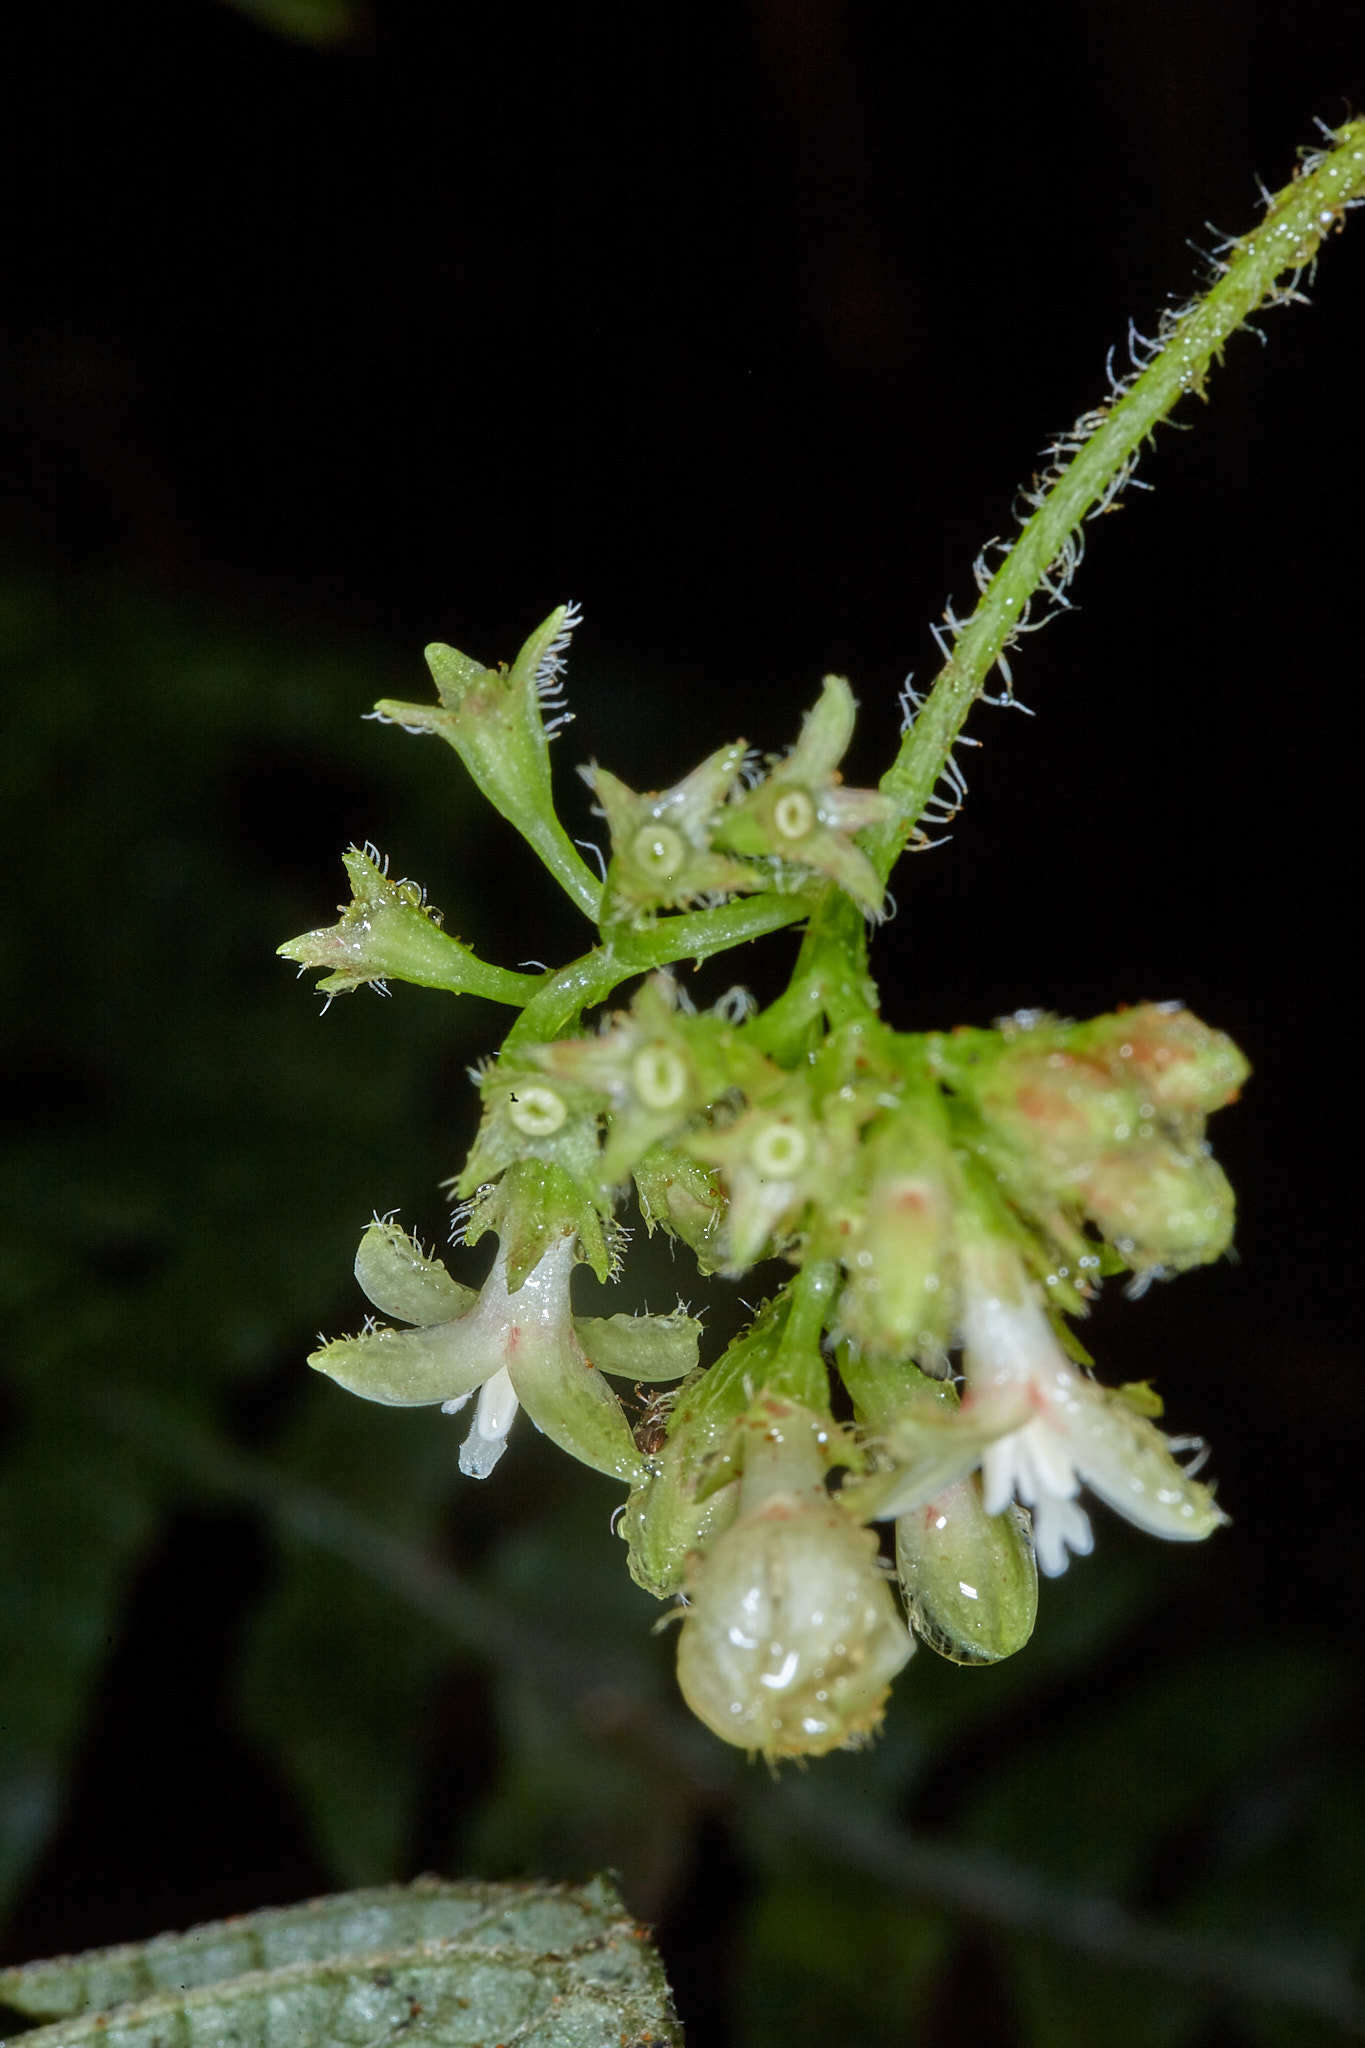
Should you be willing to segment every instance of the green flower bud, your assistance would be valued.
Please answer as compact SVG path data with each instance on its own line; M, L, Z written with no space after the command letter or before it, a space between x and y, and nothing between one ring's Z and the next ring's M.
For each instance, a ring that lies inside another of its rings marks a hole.
M681 1239L693 1252L703 1274L717 1271L723 1260L723 1226L726 1202L715 1172L677 1149L654 1146L635 1164L633 1175L640 1211L649 1233L660 1227L667 1235Z
M1217 1259L1230 1246L1235 1218L1235 1197L1228 1181L1205 1147L1187 1149L1161 1137L1108 1151L1076 1177L1076 1195L1097 1227L1133 1268L1178 1271Z
M489 669L447 645L433 642L424 653L441 701L439 708L382 699L372 715L410 731L435 733L455 748L474 781L493 805L519 831L574 900L591 917L597 917L602 892L554 814L547 739L568 720L561 708L563 660L580 615L573 605L557 607L525 642L511 668ZM548 708L553 714L548 727L542 713Z
M537 985L534 977L509 972L484 962L458 940L441 930L441 914L429 905L419 885L408 880L392 881L375 849L351 847L343 858L354 896L335 925L309 932L278 947L277 954L304 967L330 970L317 987L330 998L369 983L381 987L391 978L510 1003L524 1002Z
M707 895L759 890L770 885L762 873L712 849L712 820L738 776L746 751L744 742L738 741L717 750L679 783L662 792L635 793L606 769L593 765L581 771L596 797L611 834L612 851L603 898L603 920L637 920L652 911L685 905Z
M693 1567L677 1656L678 1683L689 1706L721 1739L769 1758L818 1754L861 1743L880 1726L891 1680L909 1658L913 1644L879 1561L875 1537L851 1520L824 1491L822 1449L832 1434L829 1423L793 1404L761 1398L746 1425L740 1513Z
M636 1582L660 1599L682 1592L693 1554L703 1551L738 1511L743 1421L751 1405L753 1387L764 1384L781 1351L787 1316L780 1300L769 1303L709 1370L698 1374L682 1388L669 1414L664 1445L652 1455L648 1476L634 1489L618 1526L629 1547L629 1571Z
M740 1486L729 1450L736 1419L717 1412L684 1414L679 1425L675 1406L666 1442L651 1458L648 1474L632 1491L617 1528L628 1545L628 1568L633 1581L660 1600L682 1593L687 1580L690 1559L705 1550L733 1520L739 1507ZM687 1401L688 1389L681 1390L679 1406Z
M839 1298L838 1321L840 1331L874 1354L938 1359L949 1341L955 1310L952 1201L946 1184L932 1172L878 1171L840 1233L840 1255L847 1278Z
M895 1522L897 1571L912 1627L930 1648L950 1661L968 1666L999 1662L1024 1646L1033 1631L1037 1608L1037 1571L1027 1516L1011 1502L999 1514L986 1514L978 1475L973 1474L949 1486L933 1500Z
M896 812L895 800L877 791L844 788L837 767L851 740L856 706L846 679L827 675L820 700L807 716L795 748L754 788L726 807L716 824L714 843L750 857L765 857L808 867L829 877L869 913L878 913L885 892L870 859L854 844L852 835L868 826L887 822Z

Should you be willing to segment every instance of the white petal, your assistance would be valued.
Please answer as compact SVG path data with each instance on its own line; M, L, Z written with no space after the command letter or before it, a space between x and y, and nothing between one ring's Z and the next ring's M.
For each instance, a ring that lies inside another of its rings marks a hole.
M1065 1438L1058 1435L1050 1415L1045 1414L1022 1431L1016 1459L1016 1468L1019 1475L1015 1485L1020 1498L1030 1503L1049 1496L1059 1499L1074 1499L1080 1491L1080 1483Z
M459 1453L460 1470L468 1477L487 1478L504 1452L507 1436L518 1409L518 1399L509 1373L503 1367L486 1382L481 1389L473 1423Z
M1068 1443L1086 1485L1115 1511L1146 1532L1168 1540L1200 1540L1227 1520L1209 1489L1185 1473L1172 1454L1167 1438L1151 1421L1137 1413L1121 1396L1084 1381L1085 1396L1068 1424Z
M1066 1362L1042 1308L1030 1299L970 1293L961 1319L968 1381L975 1390L1045 1377L1058 1362Z
M1034 1542L1038 1567L1047 1577L1057 1577L1067 1569L1068 1552L1080 1556L1089 1554L1093 1547L1093 1536L1087 1515L1077 1500L1044 1494L1035 1506L1033 1513Z

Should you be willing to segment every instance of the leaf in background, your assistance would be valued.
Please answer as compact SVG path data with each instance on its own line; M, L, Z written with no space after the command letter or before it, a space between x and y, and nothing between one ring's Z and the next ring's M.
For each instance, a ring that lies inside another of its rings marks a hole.
M968 1839L1112 1898L1158 1885L1172 1952L1161 1970L1106 1966L1102 1943L1088 1970L1078 1974L1073 1955L1031 1936L1009 1944L1024 2039L1034 2048L1077 2048L1101 2038L1112 2048L1170 2048L1199 2036L1214 1985L1225 1996L1236 1974L1220 1966L1216 1947L1185 1935L1184 1836L1218 1828L1242 1787L1264 1785L1341 1684L1334 1660L1311 1654L1289 1663L1277 1648L1240 1644L1131 1686L1091 1719L1073 1710L1066 1723L995 1770L962 1822ZM1286 1928L1278 1956L1249 1942L1245 1927L1228 1928L1243 1955L1241 1986L1249 2003L1272 1991L1276 1975L1308 1981L1308 2002L1329 2010L1335 1996L1331 1971L1315 1971Z
M365 19L365 10L352 0L225 0L231 5L266 30L292 41L328 46L349 40L357 33Z
M325 911L335 893L328 839L345 844L352 805L397 848L404 828L455 853L463 816L445 764L379 753L355 784L357 718L392 672L382 645L336 655L314 638L167 604L99 580L0 580L9 687L25 711L0 753L0 794L16 842L34 850L6 907L7 962L24 997L3 1018L8 1151L0 1192L0 1305L13 1398L0 1509L0 1610L10 1622L1 1669L0 1904L7 1904L50 1836L135 1563L154 1537L162 1497L183 1498L186 1481L106 1431L112 1409L166 1408L225 1440L223 1409L280 1373L304 1401L326 1402L302 1363L316 1324L351 1294L346 1267L374 1204L425 1198L450 1163L440 1065L459 1058L480 1017L414 991L398 1045L380 1003L361 1002L325 1021L272 956L281 935ZM323 807L322 854L296 859L297 806Z
M292 1535L280 1535L276 1580L248 1625L237 1685L243 1725L292 1784L309 1816L320 1851L343 1882L374 1882L401 1870L426 1753L424 1724L435 1682L451 1656L451 1640L425 1616L337 1556ZM296 1479L321 1485L346 1507L366 1513L378 1526L429 1554L452 1490L459 1431L431 1413L377 1416L369 1408L319 1387L275 1451Z
M947 1945L951 1921L844 1871L799 1863L773 1879L750 1913L746 1933L747 1966L742 1991L743 2040L749 2048L887 2048L890 2043L913 2043Z
M14 1896L61 1814L65 1784L91 1700L116 1635L124 1592L154 1527L155 1511L132 1465L110 1461L106 1444L83 1437L68 1412L48 1407L19 1428L0 1473L0 1594L6 1619L0 1678L0 1910Z
M495 1559L491 1587L530 1635L563 1640L566 1616L573 1620L573 1665L561 1667L553 1684L540 1675L504 1666L493 1687L502 1758L496 1789L460 1835L460 1860L477 1868L567 1875L601 1862L619 1872L626 1895L649 1914L660 1909L688 1866L697 1814L698 1784L690 1766L697 1755L706 1763L717 1746L683 1719L672 1691L673 1638L654 1634L661 1610L626 1577L620 1541L609 1531L610 1495L577 1485L551 1503L541 1520L503 1540ZM716 1771L720 1780L738 1775L727 1757Z
M1306 1732L1276 1769L1247 1781L1223 1812L1217 1832L1205 1847L1186 1907L1188 1921L1209 1939L1250 1941L1269 1953L1296 1957L1302 1966L1345 1988L1356 1982L1365 1931L1365 1782L1358 1771L1343 1767L1343 1746L1357 1744L1361 1705L1358 1684L1354 1699L1348 1690L1349 1667L1341 1668L1341 1688L1323 1725ZM1261 2048L1296 2048L1303 2039L1303 2017L1267 2006L1247 2013L1249 2032ZM1358 2001L1355 2019L1324 2010L1314 2039L1325 2043L1365 2034Z
M1119 2048L1180 2048L1180 2044L1206 2040L1210 1993L1202 1988L1190 1989L1137 1967L1119 1970L1092 1959L1079 1966L1074 1952L1064 1952L1043 1940L1016 1938L1009 1943L1008 1975L1018 2019L1019 2039L1024 2048Z
M662 1970L642 1928L625 1916L613 1888L602 1878L577 1888L459 1884L419 1878L413 1885L344 1895L292 1908L269 1910L135 1945L0 1972L0 2002L29 2017L55 2020L24 2037L36 2048L152 2048L170 2038L232 2040L244 2048L344 2048L399 2036L417 2048L477 2048L515 2036L520 2048L682 2048Z

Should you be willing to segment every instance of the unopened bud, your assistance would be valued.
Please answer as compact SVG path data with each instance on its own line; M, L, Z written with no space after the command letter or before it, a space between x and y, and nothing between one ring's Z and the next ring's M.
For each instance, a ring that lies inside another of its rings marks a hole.
M1064 1049L1006 1045L977 1081L973 1092L982 1118L1049 1173L1061 1172L1087 1161L1106 1148L1125 1143L1140 1133L1142 1106L1139 1090L1116 1077L1098 1060Z
M740 1515L713 1543L689 1578L689 1602L678 1645L678 1683L691 1709L723 1740L768 1757L815 1755L863 1741L880 1725L891 1680L912 1654L913 1644L877 1555L876 1538L847 1515L823 1490L821 1446L834 1434L831 1426L799 1407L770 1399L757 1402L749 1420Z
M971 1474L895 1524L897 1566L903 1595L914 1631L938 1654L957 1664L978 1665L1000 1661L1023 1647L1032 1633L1037 1611L1037 1572L1027 1517L1011 1503L997 1516L984 1512L979 1475Z
M843 1238L840 1254L847 1277L839 1302L840 1328L868 1352L883 1355L933 1357L941 1353L949 1335L954 1314L950 1261L953 1237L951 1200L942 1182L930 1173L884 1173L875 1178Z
M1183 1148L1163 1138L1153 1138L1103 1153L1076 1182L1077 1193L1091 1219L1127 1261L1136 1268L1163 1267L1176 1272L1220 1257L1232 1239L1236 1201L1229 1182L1206 1148Z
M1249 1063L1233 1041L1176 1004L1146 1004L1096 1019L1076 1030L1076 1046L1129 1078L1158 1113L1203 1116L1233 1101L1250 1072Z
M704 1274L716 1271L723 1260L723 1224L726 1204L716 1173L688 1155L670 1148L655 1145L635 1164L633 1176L642 1216L650 1233L657 1227L688 1244Z

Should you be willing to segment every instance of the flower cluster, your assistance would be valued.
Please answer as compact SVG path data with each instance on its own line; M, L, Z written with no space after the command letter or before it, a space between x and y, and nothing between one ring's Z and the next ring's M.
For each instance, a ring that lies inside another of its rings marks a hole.
M563 721L561 668L575 612L561 606L506 669L489 670L448 648L428 649L440 707L381 704L380 716L443 737L599 929L600 945L559 975L508 972L443 932L415 884L393 882L372 850L346 857L355 897L338 922L280 950L327 973L329 995L392 977L479 994L522 1011L501 1052L475 1074L483 1116L455 1189L468 1245L494 1235L497 1249L479 1289L462 1284L389 1219L365 1229L355 1274L381 1321L317 1350L309 1362L348 1390L378 1403L474 1410L458 1463L473 1478L491 1474L519 1411L568 1454L629 1488L620 1528L636 1582L680 1607L678 1678L690 1706L723 1739L776 1758L865 1740L917 1638L959 1664L991 1663L1020 1649L1034 1627L1038 1572L1055 1576L1093 1543L1083 1490L1154 1536L1199 1540L1225 1519L1177 1440L1162 1435L1151 1388L1101 1388L1065 1318L1084 1316L1105 1275L1126 1271L1135 1287L1222 1255L1231 1238L1234 1199L1204 1137L1207 1116L1235 1098L1248 1070L1236 1046L1176 1004L1144 1004L1084 1023L1024 1012L992 1028L904 1035L881 1020L863 954L889 866L878 836L901 817L892 796L840 783L855 712L847 682L828 677L791 750L759 766L736 740L662 792L638 794L601 766L585 771L611 835L604 882L589 875L552 808L547 740ZM703 1273L739 1278L764 1261L784 1260L790 1274L723 1356L702 1370L693 1316L577 1316L570 1293L576 1265L616 1278L632 1205L647 1227L689 1247ZM810 926L790 988L765 1010L732 995L699 1012L670 967L800 917ZM610 1377L670 1388L633 1429Z

